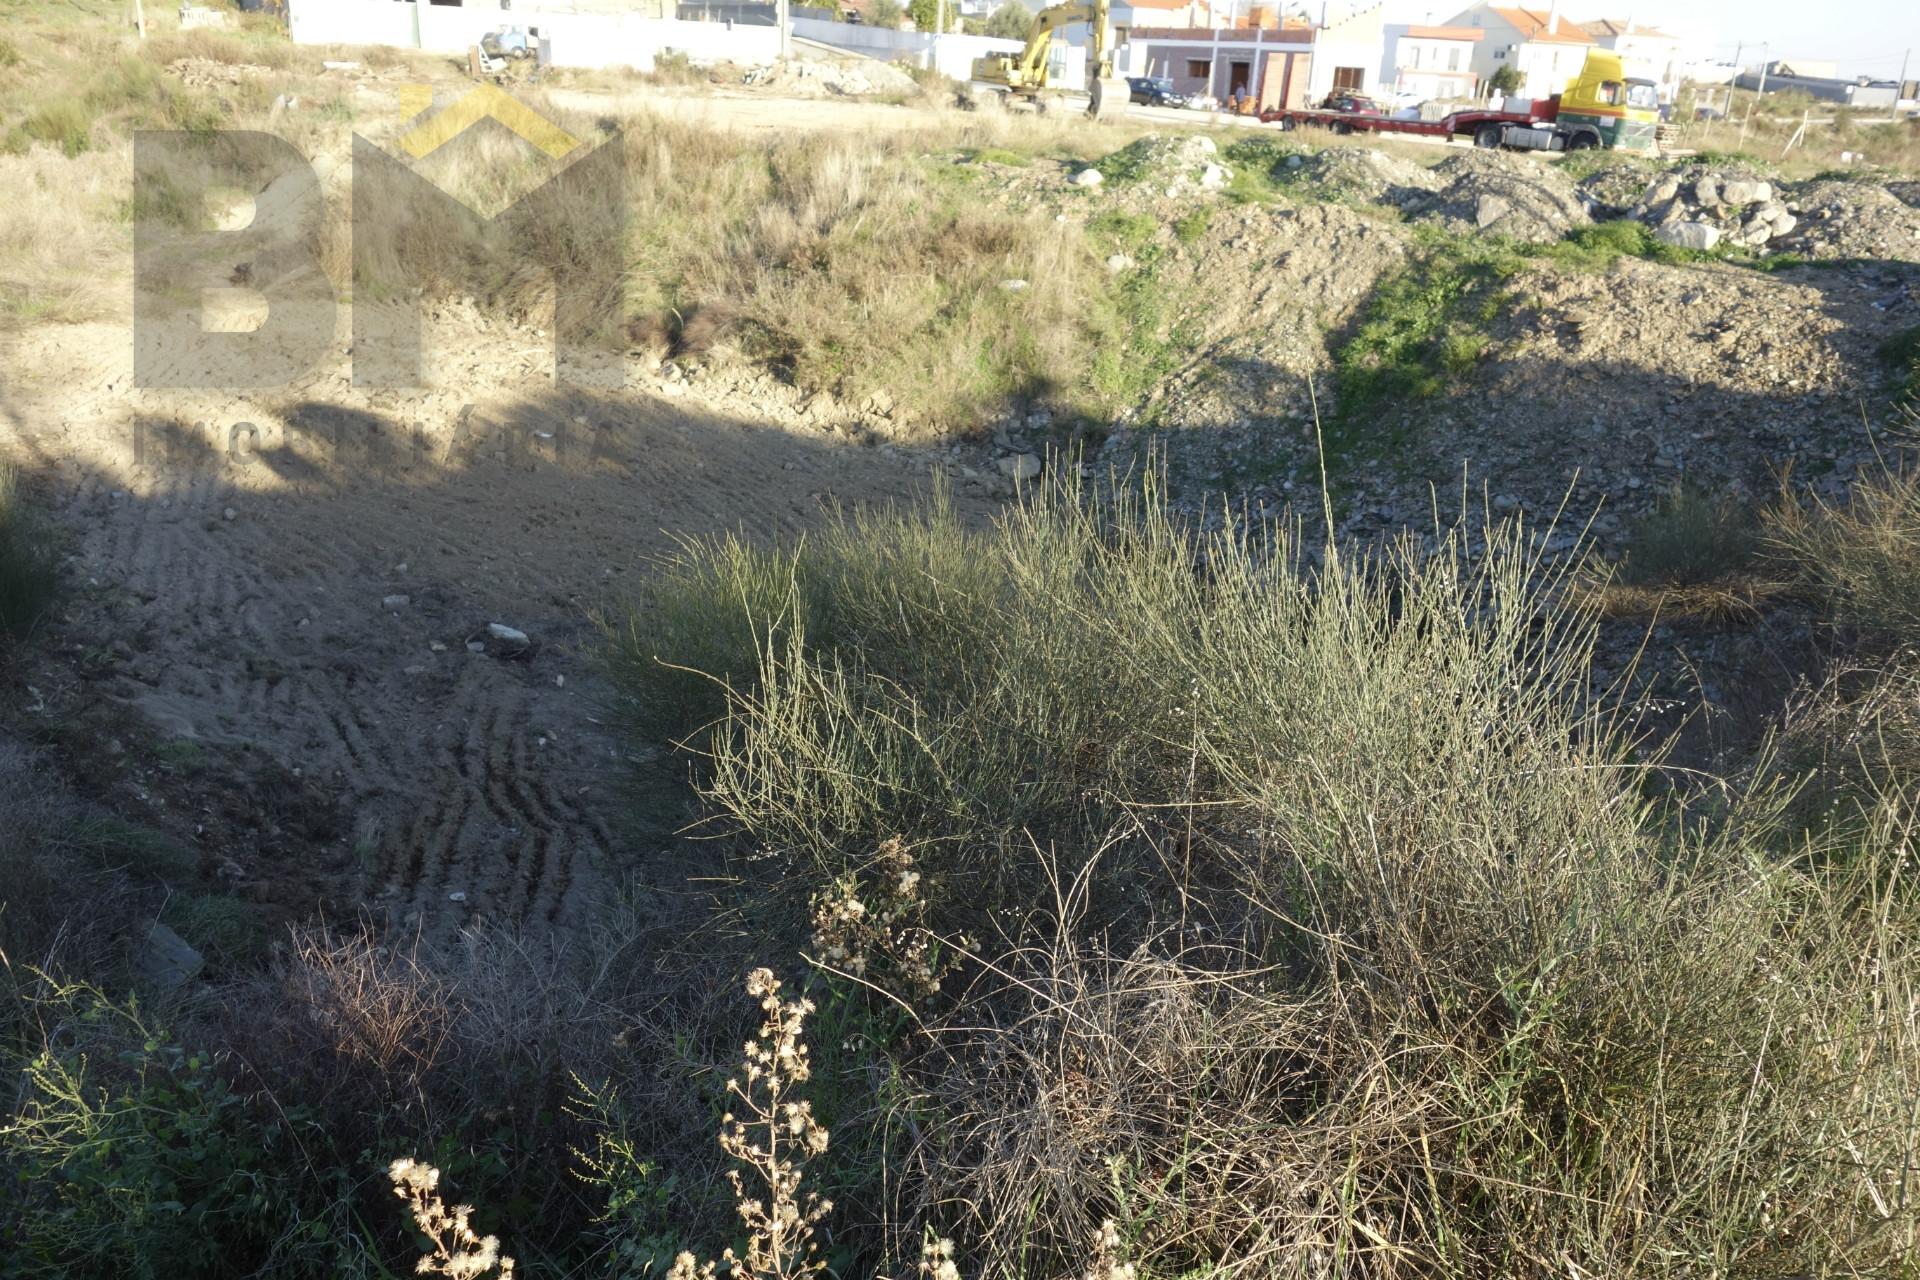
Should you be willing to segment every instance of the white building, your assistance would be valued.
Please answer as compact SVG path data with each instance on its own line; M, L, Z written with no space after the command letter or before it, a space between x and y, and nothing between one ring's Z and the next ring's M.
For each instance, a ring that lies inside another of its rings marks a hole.
M1514 66L1519 73L1519 86L1513 96L1530 99L1547 98L1561 91L1578 76L1588 51L1595 47L1595 41L1580 25L1560 16L1557 2L1545 9L1510 7L1482 3L1455 16L1446 26L1476 28L1486 33L1475 45L1473 68L1484 86L1503 66Z
M1342 16L1330 9L1325 24L1314 31L1309 96L1315 104L1337 89L1375 96L1381 92L1381 70L1385 57L1385 31L1383 6L1377 3L1355 8Z
M1473 71L1474 48L1487 34L1482 28L1389 24L1384 28L1386 57L1381 70L1381 91L1395 95L1416 95L1423 100L1474 99L1477 95L1479 76Z
M1630 19L1600 19L1581 24L1598 47L1613 50L1621 55L1628 75L1653 80L1658 87L1661 100L1668 103L1674 100L1685 77L1685 60L1680 39L1657 30L1636 24Z

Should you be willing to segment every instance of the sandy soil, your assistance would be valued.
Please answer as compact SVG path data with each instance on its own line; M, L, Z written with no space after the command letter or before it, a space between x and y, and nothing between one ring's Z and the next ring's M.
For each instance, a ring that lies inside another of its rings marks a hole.
M147 749L202 759L209 806L232 820L196 823L207 862L258 898L372 912L438 935L480 917L565 927L648 853L622 825L631 773L624 744L610 733L607 689L590 664L594 612L636 586L648 562L682 538L737 528L762 537L801 530L829 504L900 500L927 486L928 458L775 423L716 394L634 369L629 389L588 393L555 387L535 334L454 315L427 346L443 354L429 388L405 393L351 388L344 354L290 392L248 395L133 390L127 332L117 325L46 329L21 340L0 386L0 445L27 469L69 539L71 576L86 587L68 607L68 633L114 638L82 684L49 694L56 705L99 698L129 710ZM529 650L489 638L494 622L527 634Z

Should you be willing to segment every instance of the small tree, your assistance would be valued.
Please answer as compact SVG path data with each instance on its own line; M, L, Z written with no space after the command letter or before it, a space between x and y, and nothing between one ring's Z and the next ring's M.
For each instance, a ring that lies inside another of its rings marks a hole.
M1521 86L1521 76L1514 63L1508 62L1499 67L1489 79L1487 83L1487 88L1490 96L1496 93L1505 96L1515 93Z
M870 25L887 29L897 29L906 11L898 0L870 0L865 16Z
M906 13L912 20L917 30L931 32L936 30L939 0L909 0ZM947 5L948 30L952 30L958 18L956 0L948 0Z
M1006 39L1024 40L1031 26L1033 14L1017 0L1007 0L992 11L986 21L985 35Z

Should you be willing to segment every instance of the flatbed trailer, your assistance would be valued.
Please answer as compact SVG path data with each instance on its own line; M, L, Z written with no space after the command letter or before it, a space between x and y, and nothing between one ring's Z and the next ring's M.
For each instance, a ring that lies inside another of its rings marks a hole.
M1528 102L1524 110L1466 109L1433 121L1400 119L1356 106L1354 99L1364 95L1338 95L1348 108L1270 108L1259 113L1258 119L1290 129L1306 126L1325 127L1342 134L1371 133L1471 139L1476 147L1555 151L1575 151L1589 149L1657 150L1658 106L1653 82L1626 76L1620 56L1610 50L1592 50L1578 78L1561 94Z
M1408 135L1446 139L1469 137L1476 146L1486 148L1510 147L1537 150L1581 150L1604 145L1597 129L1562 127L1557 120L1557 102L1549 100L1525 112L1471 110L1452 113L1436 121L1400 119L1384 115L1344 112L1328 109L1272 109L1259 113L1262 122L1279 123L1284 130L1307 126L1328 128L1339 134L1375 133Z

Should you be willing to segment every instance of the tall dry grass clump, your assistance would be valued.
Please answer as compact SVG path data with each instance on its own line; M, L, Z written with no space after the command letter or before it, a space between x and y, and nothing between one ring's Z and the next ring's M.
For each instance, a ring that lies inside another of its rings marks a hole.
M852 889L878 902L894 841L910 850L927 907L913 927L958 964L939 999L900 992L926 1012L888 1045L905 1085L890 1114L910 1176L889 1176L892 1256L911 1257L923 1225L953 1235L987 1272L1055 1276L1079 1269L1089 1237L1110 1217L1146 1271L1278 1276L1757 1274L1894 1267L1916 1247L1910 1183L1920 1032L1914 900L1903 884L1913 810L1888 802L1840 858L1808 858L1781 837L1781 796L1762 787L1691 806L1647 799L1649 771L1586 693L1593 626L1515 526L1495 532L1483 557L1449 531L1366 555L1332 553L1285 529L1186 530L1148 487L1101 502L1065 489L975 530L946 511L850 515L784 552L721 542L691 546L614 635L614 671L638 716L678 731L715 819L748 853L738 872L771 902Z

